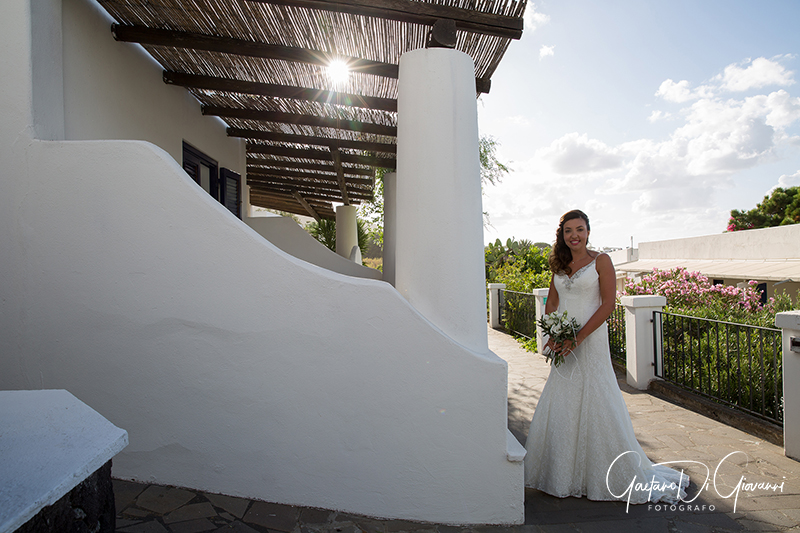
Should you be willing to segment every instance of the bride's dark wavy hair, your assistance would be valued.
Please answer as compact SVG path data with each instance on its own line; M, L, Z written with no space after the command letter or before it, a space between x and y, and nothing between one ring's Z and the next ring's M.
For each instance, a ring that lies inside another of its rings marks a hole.
M564 239L564 224L569 221L580 218L586 223L587 232L590 231L590 226L588 216L580 210L575 209L566 213L561 217L558 228L556 232L556 241L551 251L549 258L549 263L551 271L556 274L563 274L570 275L572 271L568 264L572 261L572 254Z

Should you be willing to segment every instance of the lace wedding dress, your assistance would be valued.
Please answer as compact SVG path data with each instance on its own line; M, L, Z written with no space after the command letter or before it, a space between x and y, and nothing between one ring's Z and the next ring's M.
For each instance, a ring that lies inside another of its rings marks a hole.
M683 490L689 483L688 477L665 466L656 466L647 458L636 439L628 411L620 392L610 359L607 324L603 323L558 367L553 366L534 413L526 443L525 484L558 497L585 496L593 500L620 500L638 503L663 501L673 503L686 496ZM598 273L594 261L576 272L573 276L555 275L554 283L559 299L559 312L566 311L581 324L585 324L601 304Z

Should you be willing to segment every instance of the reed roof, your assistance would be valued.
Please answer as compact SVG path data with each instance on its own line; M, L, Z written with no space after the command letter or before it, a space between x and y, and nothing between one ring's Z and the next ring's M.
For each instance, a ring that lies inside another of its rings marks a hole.
M219 116L229 125L228 135L247 138L247 177L253 205L326 218L334 217L331 202L355 204L373 197L374 169L395 167L397 76L399 59L402 53L424 47L433 23L439 20L455 20L456 32L455 48L469 54L475 62L476 92L488 92L489 81L511 41L522 34L522 16L527 0L98 0L117 22L111 30L117 40L140 43L164 68L164 82L185 86L202 105L203 114ZM334 85L326 67L336 59L346 61L351 69L347 81Z

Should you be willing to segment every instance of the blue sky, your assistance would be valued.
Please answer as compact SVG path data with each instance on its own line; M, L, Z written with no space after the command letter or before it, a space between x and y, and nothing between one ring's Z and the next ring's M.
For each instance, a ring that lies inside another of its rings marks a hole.
M592 245L622 247L643 242L724 232L731 209L752 209L773 187L800 185L800 7L798 1L729 1L560 0L528 3L523 39L512 42L492 81L492 91L478 100L479 130L499 141L498 157L514 170L498 185L485 187L484 206L492 225L484 230L485 242L512 237L551 242L560 214L575 207L586 211L592 223Z

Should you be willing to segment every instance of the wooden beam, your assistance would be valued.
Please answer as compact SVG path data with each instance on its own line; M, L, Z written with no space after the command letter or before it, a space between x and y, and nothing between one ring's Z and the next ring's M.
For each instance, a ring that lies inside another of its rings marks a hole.
M338 0L334 1L306 0L253 0L259 2L354 14L431 26L439 19L450 19L455 21L458 30L513 39L521 38L523 27L523 18L479 12L474 10L409 0Z
M285 142L310 145L345 148L356 149L367 151L390 153L396 153L397 146L394 144L348 140L342 140L325 137L300 135L276 132L228 127L227 132L228 136L279 142Z
M282 168L298 169L313 170L317 171L335 173L335 168L331 165L280 160L255 157L248 156L246 160L248 165ZM371 169L366 169L354 167L344 167L343 169L346 175L357 175L372 176L373 172Z
M268 145L247 143L247 149L248 153L259 153L293 158L332 161L332 156L329 151L306 149L297 149ZM371 156L358 156L346 154L341 154L341 161L345 163L366 165L376 167L393 169L396 168L396 158L383 158Z
M293 188L278 185L262 184L251 185L251 192L263 192L289 195L294 202L294 197L291 196ZM324 194L320 192L306 191L302 191L305 199L310 203L315 202L341 202L342 198L340 194ZM355 204L359 204L360 200L352 202Z
M373 156L365 156L345 154L343 153L340 155L342 163L368 165L374 167L392 169L396 168L396 157L384 158Z
M269 145L248 143L246 148L248 153L259 154L263 154L304 159L331 161L333 160L329 150L302 149L291 148Z
M342 202L342 196L338 189L334 191L316 190L309 188L298 188L286 185L257 182L252 183L248 182L252 190L261 191L267 191L290 194L295 190L304 195L304 198L309 200L335 202ZM372 201L373 197L360 197L353 200L353 204L358 204L364 201Z
M254 205L259 205L287 211L307 216L307 212L291 194L287 192L263 191L253 191ZM332 218L335 214L331 202L327 201L311 200L307 199L307 201L322 218ZM264 206L265 200L269 205Z
M341 154L338 149L331 149L331 154L333 158L334 166L336 169L337 179L342 196L344 200L344 205L350 205L350 201L348 195L347 188L342 168Z
M253 175L248 174L247 181L258 184L271 184L312 191L339 191L340 189L338 182L324 182L300 180L275 176ZM348 192L355 197L366 199L373 199L373 194L372 190L359 187L353 184L348 183Z
M232 38L130 25L112 24L111 30L115 40L123 42L134 42L145 45L169 46L246 56L306 63L326 67L335 59L346 62L351 71L393 78L398 78L399 65L331 54L323 51L269 44Z
M297 201L291 194L266 191L251 191L251 202L253 205L275 209L301 215L307 216L307 212ZM335 219L335 213L330 202L311 200L306 201L313 206L315 210L322 218Z
M275 171L254 169L248 168L247 173L248 179L252 178L271 179L280 179L295 182L299 185L303 184L317 186L324 185L329 188L338 189L338 183L336 175L326 175L281 171ZM346 184L358 187L365 191L371 190L374 182L370 179L345 177ZM367 190L365 187L371 187Z
M317 102L330 104L397 112L397 99L364 96L347 93L339 93L332 91L248 81L244 81L210 76L182 73L164 70L163 79L165 83L191 88L248 94Z
M301 125L322 127L396 137L398 128L374 123L340 119L334 118L274 111L202 105L202 115L218 116L223 117Z
M345 61L350 71L397 79L399 72L399 65L337 55L315 50L262 43L238 39L185 32L128 25L112 24L112 35L118 42L134 42L144 45L165 46L223 53L237 55L306 63L326 67L334 60ZM476 90L480 93L488 93L490 88L490 80L486 78L476 78Z
M292 194L295 198L308 212L317 222L321 222L321 217L314 209L301 195L297 190L293 190Z

